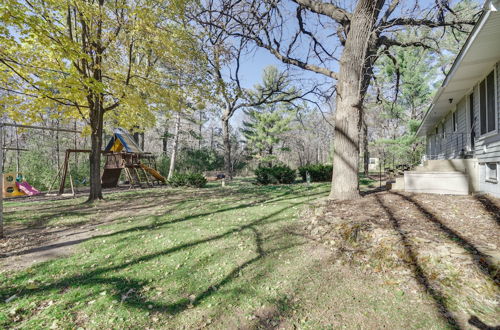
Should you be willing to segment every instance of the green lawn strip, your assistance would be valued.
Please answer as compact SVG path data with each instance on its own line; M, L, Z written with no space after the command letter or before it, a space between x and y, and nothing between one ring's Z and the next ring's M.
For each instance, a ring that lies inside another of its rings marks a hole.
M165 188L124 192L107 195L106 201L92 206L82 206L84 221L93 221L96 213L105 216L110 212L121 212L112 224L99 226L99 235L77 246L74 255L36 265L20 273L0 275L0 327L39 328L197 328L212 324L216 328L267 327L286 320L288 327L313 328L327 328L333 326L361 327L368 322L374 327L442 328L446 327L427 300L414 302L415 295L400 295L397 287L383 284L375 277L364 276L348 269L341 272L334 260L318 262L312 255L310 240L293 231L298 214L305 205L327 195L330 184L299 184L284 186L258 186L236 180L223 188L219 185L201 189ZM58 202L58 209L52 212L51 226L60 224L64 217L59 215L76 206L75 201L66 200ZM23 210L33 218L19 221L32 221L37 218L36 209L46 204L23 205ZM15 296L9 303L4 300Z
M90 326L105 325L112 321L115 326L144 325L151 321L151 314L156 318L164 318L173 324L183 319L183 314L203 306L212 306L202 315L216 317L221 305L238 303L243 294L251 298L249 304L260 300L254 291L260 289L260 283L246 283L241 287L231 289L232 283L246 269L255 268L255 274L265 273L275 264L272 256L279 251L294 248L293 240L282 234L279 230L283 223L288 223L297 212L296 206L325 195L327 185L280 187L240 187L236 185L225 190L215 188L212 199L209 194L201 201L191 196L197 194L198 190L178 191L187 195L178 208L167 210L165 214L135 217L131 213L130 218L102 229L106 232L116 232L91 239L79 247L79 252L72 257L43 263L13 276L1 278L0 293L0 326L46 327L56 323L70 327L85 324ZM137 194L127 192L124 197L132 197L131 204L141 204L141 198L148 198L147 191L141 191ZM20 296L7 304L2 302L15 294ZM121 196L111 196L106 203L122 199ZM73 203L68 201L66 205L73 207ZM158 197L155 202L161 202L162 198Z

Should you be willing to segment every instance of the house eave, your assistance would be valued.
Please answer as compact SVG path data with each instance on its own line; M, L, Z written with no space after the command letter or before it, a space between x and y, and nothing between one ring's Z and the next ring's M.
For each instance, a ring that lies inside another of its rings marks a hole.
M491 68L496 63L500 60L500 43L495 42L500 39L500 34L496 31L500 31L500 14L498 11L500 0L487 2L481 16L468 37L464 45L457 56L448 74L445 78L441 86L438 90L416 133L419 136L425 136L436 126L447 113L453 109L456 105L467 93Z

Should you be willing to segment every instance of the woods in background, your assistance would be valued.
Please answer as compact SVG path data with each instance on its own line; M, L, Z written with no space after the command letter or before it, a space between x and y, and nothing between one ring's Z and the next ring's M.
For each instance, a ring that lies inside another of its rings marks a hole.
M1 9L3 27L0 31L0 84L3 120L65 126L76 125L84 130L83 144L91 150L88 177L90 188L89 201L102 198L100 177L102 141L117 126L130 129L144 150L159 155L160 170L169 178L177 171L223 171L229 178L263 165L284 164L293 168L314 163L333 163L331 199L358 198L358 173L368 161L370 154L396 163L415 164L419 162L422 143L413 135L451 58L455 55L476 20L477 6L472 0L453 4L447 1L428 2L386 1L359 0L347 6L312 0L274 1L186 1L138 2L134 0L108 1L44 1L26 2L8 0ZM242 67L257 49L267 52L283 63L281 67L267 67L262 74L262 81L251 87L243 86ZM65 142L54 136L51 166L57 169ZM21 139L30 151L39 149L32 133L22 132ZM35 164L34 158L42 160L44 156L31 151L15 161ZM305 78L304 70L315 74L318 79ZM84 163L76 157L75 168ZM7 154L7 167L13 164Z

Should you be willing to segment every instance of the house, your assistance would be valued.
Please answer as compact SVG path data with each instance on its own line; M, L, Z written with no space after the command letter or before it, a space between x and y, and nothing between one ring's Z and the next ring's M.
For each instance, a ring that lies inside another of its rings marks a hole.
M368 166L368 170L371 172L375 172L380 170L380 165L379 158L374 158L370 157L369 160Z
M426 138L426 148L423 165L410 172L405 172L404 183L404 190L417 192L463 194L481 192L500 197L500 35L500 0L488 0L485 5L483 12L453 64L436 95L418 130L417 135Z

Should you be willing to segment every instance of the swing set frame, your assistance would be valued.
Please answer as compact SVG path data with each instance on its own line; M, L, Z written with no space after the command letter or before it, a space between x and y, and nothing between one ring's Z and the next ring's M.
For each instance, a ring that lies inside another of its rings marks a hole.
M3 131L4 127L13 127L20 128L33 129L62 132L79 133L81 134L82 132L77 130L71 129L60 128L29 125L25 125L9 123L1 122L0 120L0 169L3 169L4 150L18 150L29 151L25 149L9 148L3 148ZM3 177L1 177L0 182L0 238L4 238L4 229L3 206Z

